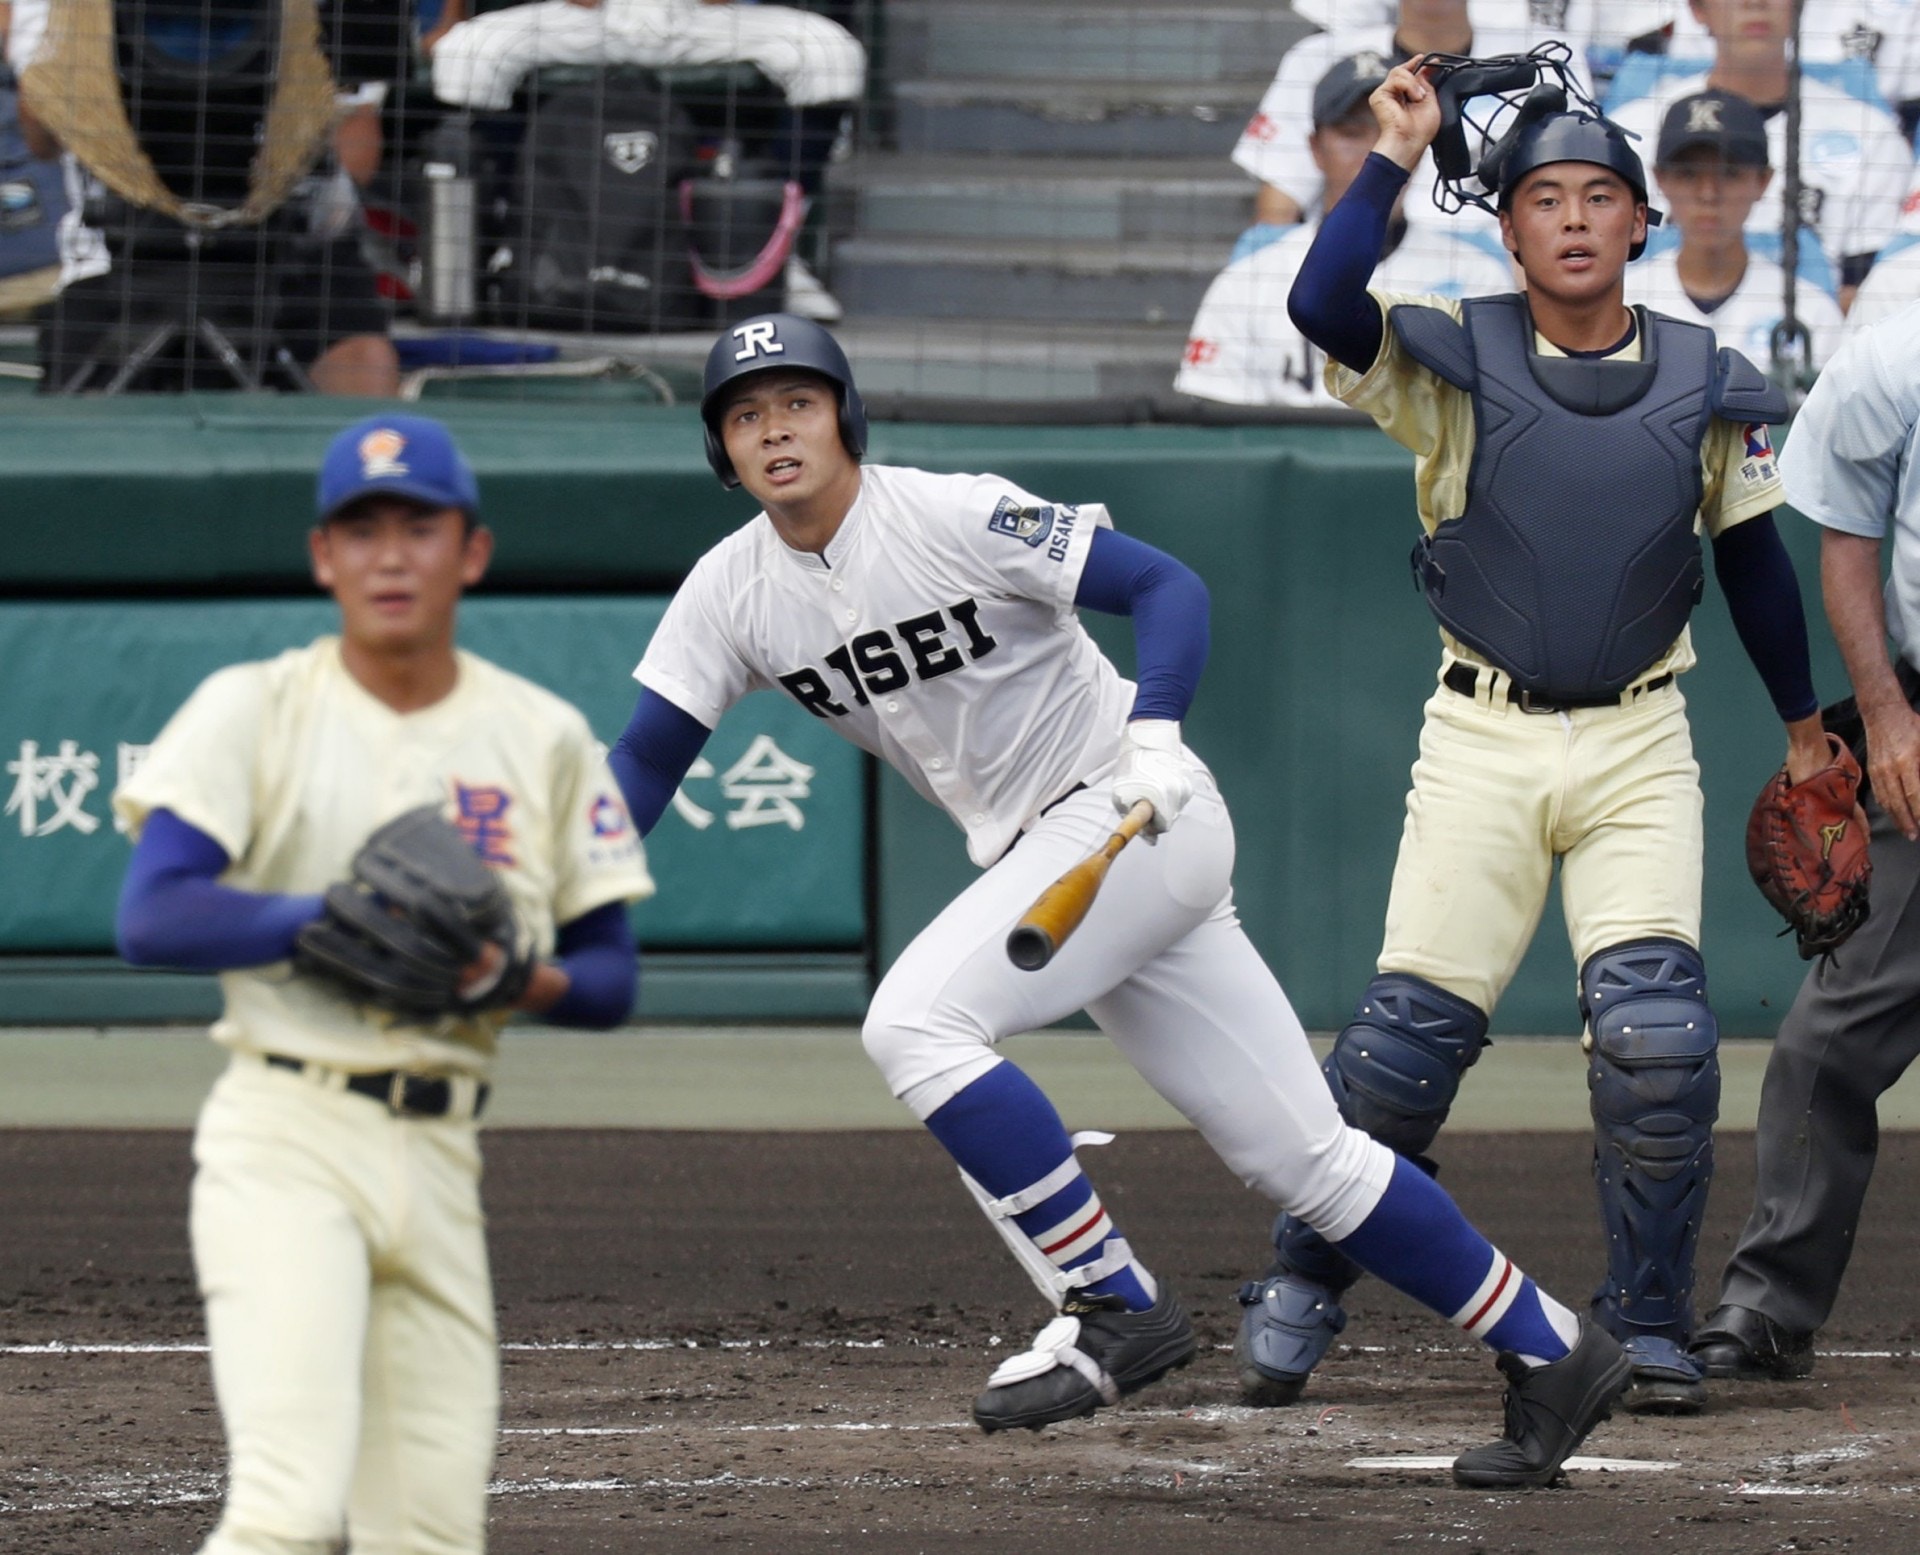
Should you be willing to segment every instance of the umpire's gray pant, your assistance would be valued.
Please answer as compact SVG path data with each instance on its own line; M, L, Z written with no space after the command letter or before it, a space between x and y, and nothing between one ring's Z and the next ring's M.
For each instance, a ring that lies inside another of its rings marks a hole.
M1869 802L1872 866L1869 919L1832 959L1811 969L1777 1036L1764 1081L1758 1118L1756 1199L1752 1213L1724 1275L1721 1302L1759 1311L1793 1334L1810 1334L1825 1324L1843 1279L1876 1155L1879 1131L1876 1102L1920 1054L1920 845L1902 837L1879 806Z

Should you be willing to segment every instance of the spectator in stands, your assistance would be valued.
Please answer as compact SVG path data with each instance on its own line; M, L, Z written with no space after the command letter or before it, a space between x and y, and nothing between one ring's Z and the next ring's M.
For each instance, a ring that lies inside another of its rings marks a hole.
M221 380L308 384L326 394L393 395L398 390L398 366L372 275L357 247L358 204L339 164L315 177L306 172L335 136L338 113L328 62L307 40L317 36L314 0L15 0L8 53L22 80L22 126L39 155L64 149L73 208L61 226L61 292L39 336L43 391L104 384L122 363L153 347L183 355L189 385L218 363ZM347 161L369 174L363 142L356 159L350 133ZM364 129L364 118L348 114L342 124Z
M826 161L847 112L865 88L866 51L850 32L825 16L787 6L734 3L730 0L534 0L466 20L445 33L433 52L434 88L442 103L479 110L505 110L525 77L544 64L678 66L749 62L781 87L791 111L784 160L810 200L821 192ZM787 310L826 323L841 316L838 303L796 254L787 264Z
M1912 152L1892 114L1810 74L1802 78L1800 221L1814 233L1838 281L1838 295L1844 309L1878 251L1892 237L1912 164ZM1609 113L1623 126L1652 144L1669 108L1679 100L1711 89L1740 96L1757 106L1767 124L1771 165L1785 166L1785 103L1788 81L1787 40L1791 32L1793 0L1692 0L1691 13L1714 37L1714 60L1707 72L1660 82L1653 94L1628 101L1609 101ZM1748 231L1776 243L1782 220L1780 181L1776 181L1749 215Z
M1231 262L1211 284L1194 321L1174 388L1196 397L1233 404L1339 407L1322 382L1326 355L1302 336L1288 317L1286 298L1318 227L1298 225L1279 240ZM1316 84L1311 102L1312 130L1305 138L1329 207L1338 201L1366 159L1378 135L1378 124L1367 99L1386 78L1388 66L1382 55L1365 51L1336 61ZM1459 297L1511 290L1509 267L1477 245L1439 227L1409 224L1397 208L1374 283L1386 291Z
M1565 28L1567 6L1549 7L1550 15L1520 0L1480 0L1402 0L1377 22L1309 37L1286 52L1274 79L1232 153L1233 162L1259 181L1254 224L1234 252L1239 258L1325 205L1322 177L1305 147L1314 87L1334 61L1366 49L1382 55L1390 65L1424 52L1492 54L1523 51L1551 38L1565 39L1579 51L1585 42ZM1411 184L1405 207L1411 219L1421 224L1442 222L1478 233L1493 254L1501 253L1496 227L1484 213L1471 209L1458 216L1443 216L1432 204L1432 165L1429 158ZM1339 21L1364 9L1352 0L1337 0L1325 10Z
M1801 61L1831 83L1854 91L1868 83L1900 118L1904 132L1911 135L1920 117L1920 14L1909 0L1803 0L1799 37ZM1667 53L1675 62L1711 59L1714 39L1685 0L1669 0ZM1858 83L1848 80L1853 66L1861 67Z
M1771 360L1773 332L1784 314L1784 273L1778 264L1750 252L1744 230L1749 213L1772 182L1766 124L1754 105L1732 94L1710 91L1681 99L1668 109L1657 142L1653 171L1667 208L1668 224L1679 231L1680 244L1645 256L1626 270L1627 301L1713 328L1721 344L1733 347L1763 367ZM1812 367L1820 367L1838 343L1843 318L1833 297L1803 279L1796 285L1795 316L1809 331Z
M1865 281L1860 286L1847 313L1845 335L1849 336L1882 320L1920 298L1920 165L1916 165L1909 191L1904 202L1896 236L1882 249Z

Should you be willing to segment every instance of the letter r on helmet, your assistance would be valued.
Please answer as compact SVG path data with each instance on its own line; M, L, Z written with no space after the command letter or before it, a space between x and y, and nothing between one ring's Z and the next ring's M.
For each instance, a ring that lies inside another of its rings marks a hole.
M731 332L740 343L740 349L733 354L736 362L748 361L758 355L783 353L785 348L776 336L776 324L763 320L748 323L734 328Z

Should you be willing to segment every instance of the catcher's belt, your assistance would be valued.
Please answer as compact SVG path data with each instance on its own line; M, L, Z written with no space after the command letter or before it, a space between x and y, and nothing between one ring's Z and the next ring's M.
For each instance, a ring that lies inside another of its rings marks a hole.
M400 1071L360 1072L345 1071L280 1054L264 1054L266 1065L295 1072L323 1087L342 1089L382 1103L396 1116L439 1119L451 1116L456 1120L479 1120L492 1090L488 1083L465 1077L427 1076Z
M1667 672L1620 692L1590 697L1562 698L1549 697L1518 685L1508 679L1505 699L1525 713L1555 713L1574 709L1619 705L1625 696L1658 690L1672 683L1676 675ZM1457 660L1444 671L1441 681L1447 688L1472 699L1478 686L1479 670L1473 664Z

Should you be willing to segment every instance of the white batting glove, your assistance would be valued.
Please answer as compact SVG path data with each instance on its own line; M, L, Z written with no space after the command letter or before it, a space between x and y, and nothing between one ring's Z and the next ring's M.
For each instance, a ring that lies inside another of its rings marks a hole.
M1171 827L1193 791L1192 773L1182 745L1179 722L1168 720L1141 719L1128 723L1115 771L1111 798L1122 815L1143 799L1151 804L1154 814L1144 830L1152 837Z

